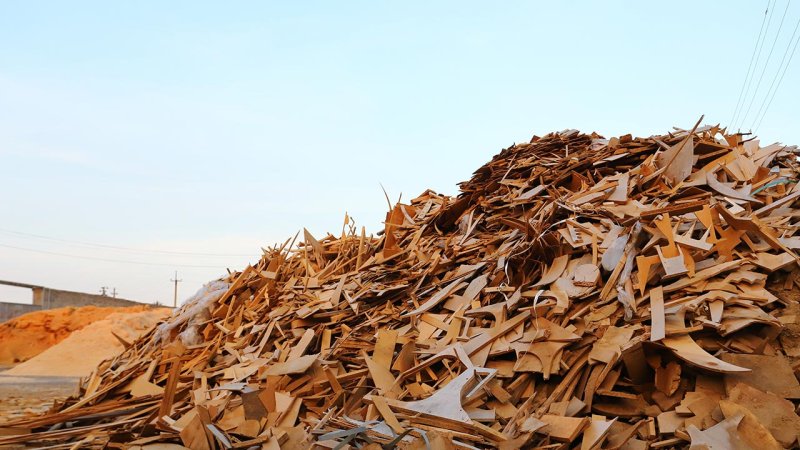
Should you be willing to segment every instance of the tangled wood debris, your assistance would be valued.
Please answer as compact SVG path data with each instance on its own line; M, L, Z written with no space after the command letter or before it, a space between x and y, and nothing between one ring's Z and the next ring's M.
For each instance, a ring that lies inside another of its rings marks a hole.
M800 345L797 301L793 296L798 279L798 148L775 144L760 148L758 141L698 123L693 129L647 138L604 138L571 130L539 137L502 151L464 183L457 199L429 191L390 210L380 237L368 237L346 218L341 235L317 239L306 231L300 241L268 249L261 260L217 284L81 383L81 393L43 415L16 420L0 427L0 444L22 443L53 448L232 449L377 448L562 448L634 450L652 448L766 449L798 446L800 385L796 377Z

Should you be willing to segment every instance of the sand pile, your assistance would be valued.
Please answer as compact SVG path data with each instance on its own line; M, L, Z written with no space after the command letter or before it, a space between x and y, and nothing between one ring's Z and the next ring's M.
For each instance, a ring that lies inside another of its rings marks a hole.
M161 320L169 316L171 310L167 308L151 309L138 308L133 312L118 312L110 314L102 320L98 320L74 332L61 342L29 360L5 372L4 375L21 376L87 376L103 360L114 357L124 350L125 346L114 334L128 343L135 341L139 336L149 330Z
M89 324L105 318L114 313L134 313L148 310L147 305L128 307L100 307L92 306L60 308L38 311L22 315L0 324L0 365L9 365L25 361L37 355L68 337L71 333L84 327Z

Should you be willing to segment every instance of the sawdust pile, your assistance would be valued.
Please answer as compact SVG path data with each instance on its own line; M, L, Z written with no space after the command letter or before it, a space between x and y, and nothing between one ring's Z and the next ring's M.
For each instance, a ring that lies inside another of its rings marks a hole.
M103 361L119 354L125 349L125 345L132 342L151 329L160 321L169 316L172 310L168 308L147 309L137 307L138 311L132 312L118 312L110 314L103 319L95 321L80 329L75 331L62 341L29 360L6 371L3 375L16 376L68 376L81 377L88 376Z
M0 365L10 365L25 361L37 355L68 337L73 332L80 329L89 324L105 318L109 315L115 313L133 313L147 310L148 305L127 307L102 307L92 306L59 308L32 312L19 316L0 324Z
M692 129L646 138L604 138L567 129L505 149L465 182L457 199L429 191L389 211L382 234L373 238L349 223L340 235L317 238L307 231L295 247L289 242L267 250L261 260L207 287L166 322L117 357L106 361L80 387L81 393L44 415L9 422L0 443L92 448L165 445L195 449L405 448L422 449L528 448L581 449L713 448L763 450L796 447L800 432L798 366L798 255L800 228L798 148L775 144L761 147L758 141L699 124Z

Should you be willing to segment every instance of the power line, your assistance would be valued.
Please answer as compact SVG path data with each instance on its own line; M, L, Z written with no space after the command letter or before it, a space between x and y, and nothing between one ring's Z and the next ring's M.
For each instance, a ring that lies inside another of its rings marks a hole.
M108 262L139 265L156 266L195 268L211 268L224 270L225 267L205 265L179 264L157 263L138 261L113 259L70 254L33 249L4 244L0 244L1 247L24 251L59 256L80 259Z
M771 20L774 13L774 7L777 0L773 0L771 6L769 6L767 11L769 12L766 25L763 36L758 46L758 50L756 56L755 61L751 75L744 92L743 102L739 111L740 116L734 123L738 123L737 128L741 128L741 115L746 101L749 95L750 90L759 62L764 43L768 34L771 23Z
M783 77L781 74L786 72L781 70L784 66L784 62L789 54L790 49L800 26L800 17L798 20L781 59L781 61L775 74L765 97L754 119L755 126L750 128L756 129L759 127L763 118L766 113L765 104L767 109L771 103L777 89L777 87L773 93L773 88L780 75L781 81ZM791 60L791 55L786 66L787 68ZM795 53L792 50L792 55ZM769 97L769 102L766 101ZM797 45L795 42L795 49Z
M777 83L776 87L771 96L758 123L755 128L757 129L761 124L769 108L772 103L784 77L787 71L793 57L796 52L798 45L800 42L800 35L795 43L788 60L786 65ZM800 20L798 20L798 24L800 24Z
M191 256L222 257L252 257L252 254L234 254L212 253L190 252L162 250L148 249L137 249L137 248L94 243L64 239L24 232L4 229L0 229L0 232L31 238L40 239L80 246L115 250L133 253L174 255Z
M743 94L748 81L755 56L764 30L764 26L767 19L767 13L769 10L769 0L767 0L767 7L765 10L758 36L750 61L745 78L742 85L734 112L730 122L729 123L732 128L737 117L743 97Z
M741 120L743 126L750 112L753 104L758 94L759 89L764 76L767 70L768 65L779 37L791 0L787 0L786 7L782 16L779 26L767 57L763 68L752 97L748 105L748 107L744 115Z

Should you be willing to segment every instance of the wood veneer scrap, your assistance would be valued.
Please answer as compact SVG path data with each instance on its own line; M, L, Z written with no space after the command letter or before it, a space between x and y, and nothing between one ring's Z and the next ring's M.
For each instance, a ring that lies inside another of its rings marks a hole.
M477 170L455 198L428 191L407 203L392 205L379 235L369 235L348 217L341 232L320 237L307 230L297 239L266 249L262 259L211 284L156 329L104 364L80 384L80 394L42 414L0 424L0 444L61 448L250 448L273 449L330 448L579 448L585 449L712 448L797 447L800 353L792 336L798 314L797 250L800 246L798 148L774 144L762 148L757 140L699 123L692 128L646 138L626 136L609 139L568 129L508 147Z

